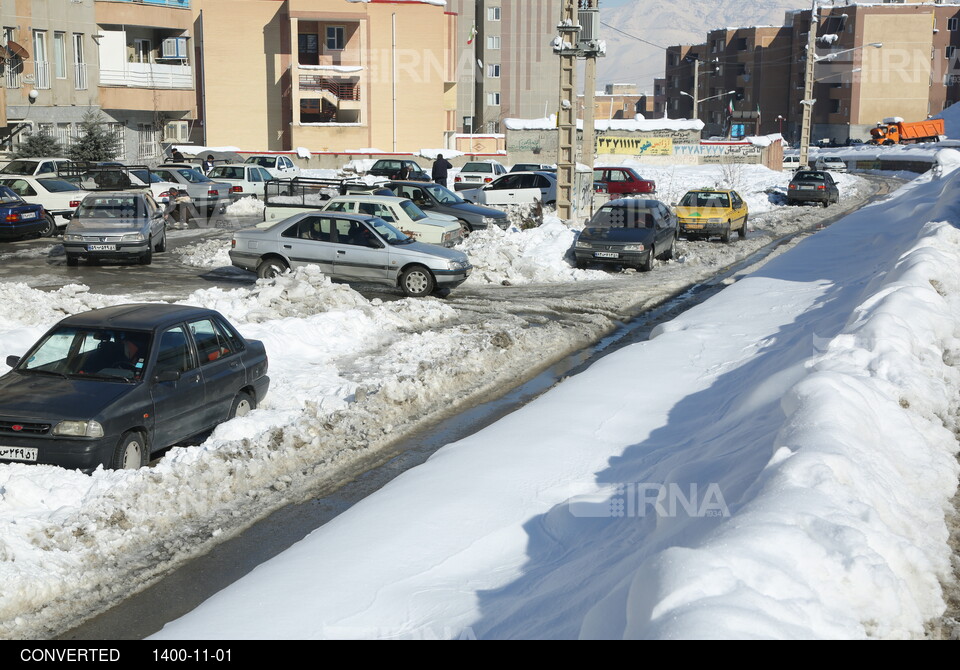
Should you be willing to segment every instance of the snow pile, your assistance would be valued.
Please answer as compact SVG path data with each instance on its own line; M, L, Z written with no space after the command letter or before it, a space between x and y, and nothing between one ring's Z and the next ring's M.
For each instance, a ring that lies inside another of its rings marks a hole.
M960 139L960 103L955 103L932 117L936 119L943 119L945 133L948 138L955 139Z
M239 199L227 206L224 213L230 216L243 217L256 216L262 218L265 206L265 203L260 199L252 197L245 197Z
M575 230L569 228L556 216L546 215L541 226L525 230L514 228L506 231L494 226L471 234L458 248L466 253L475 269L465 284L470 285L492 284L513 285L597 279L607 279L608 273L600 271L575 269L568 260L576 234Z
M203 268L218 268L232 265L229 253L230 243L222 240L209 240L173 250L179 257L180 262L187 266Z

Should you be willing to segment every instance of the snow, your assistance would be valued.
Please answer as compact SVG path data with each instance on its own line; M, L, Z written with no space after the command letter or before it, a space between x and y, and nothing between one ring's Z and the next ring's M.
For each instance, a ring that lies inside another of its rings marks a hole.
M158 639L476 638L913 638L945 611L943 586L952 580L946 521L958 474L956 438L959 390L960 212L953 202L959 179L960 151L938 153L938 168L888 199L821 230L752 273L737 275L716 297L656 328L649 340L620 349L484 430L443 449L153 636ZM675 292L729 264L730 248L745 256L796 230L819 209L783 205L789 174L755 166L637 166L642 176L657 180L659 199L672 204L688 189L733 183L750 206L750 235L734 244L680 242L677 257L644 275L577 269L566 259L577 229L547 212L542 226L523 229L519 210L509 230L477 231L462 244L477 270L448 300L372 300L310 268L242 288L197 290L179 302L219 309L245 336L263 340L270 356L271 392L253 414L224 424L200 444L174 447L151 469L83 474L48 466L0 465L0 638L34 638L88 611L80 594L123 595L131 589L121 572L128 556L146 556L138 570L146 581L234 532L237 517L268 512L332 468L363 461L365 448L404 430L413 415L456 409L470 382L509 379L562 347L576 348L595 338L612 309L602 302L569 304L584 322L551 311L565 286L576 292L601 285L615 303L633 278ZM99 295L78 284L44 292L20 283L1 283L0 349L19 354L61 317L87 309L145 299L137 295ZM520 319L489 320L480 303L500 304L502 285L540 290L527 309L543 315L535 328ZM214 238L176 249L184 265L223 270L229 241ZM838 175L844 202L864 197L867 184L855 175Z
M818 233L689 311L655 329L649 340L616 351L492 426L448 446L165 628L150 639L577 639L918 639L945 610L943 585L952 581L948 517L960 470L956 459L960 382L960 263L960 210L954 203L960 172L920 177L883 203L867 207ZM32 486L15 496L24 510L45 506ZM84 487L72 479L60 495L77 497Z
M611 130L630 131L645 131L668 130L679 131L688 130L699 131L703 129L704 123L699 120L673 119L650 119L638 118L636 119L615 119L609 120L599 119L595 120L595 129L601 131ZM506 128L513 130L551 130L556 128L556 115L538 119L505 118L503 122ZM578 128L582 128L583 120L577 119Z

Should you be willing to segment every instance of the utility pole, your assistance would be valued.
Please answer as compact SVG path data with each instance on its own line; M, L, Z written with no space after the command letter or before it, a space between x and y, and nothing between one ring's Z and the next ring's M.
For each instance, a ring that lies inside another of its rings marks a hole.
M599 0L564 0L560 22L557 28L559 34L553 43L554 51L561 57L558 123L557 215L565 221L573 218L573 190L576 182L577 128L576 59L586 58L584 104L584 160L593 168L595 146L594 133L594 106L596 79L596 58L605 54L605 45L597 37L599 22Z
M811 16L806 53L804 84L804 94L801 104L803 106L800 143L799 168L809 167L808 148L810 141L813 103L815 103L813 96L816 38L819 22L817 0L812 0Z
M700 60L696 56L694 59L694 80L692 101L693 103L692 120L698 120L699 88L699 70Z

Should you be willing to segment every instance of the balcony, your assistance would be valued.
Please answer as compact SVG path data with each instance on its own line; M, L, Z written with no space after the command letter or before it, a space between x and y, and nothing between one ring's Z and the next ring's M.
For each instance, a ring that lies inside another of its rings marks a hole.
M322 91L328 92L338 101L360 101L360 86L358 82L323 75L299 74L299 87L301 91L317 92Z
M100 68L100 84L104 86L114 86L138 88L163 89L193 89L192 67L188 65L178 65L151 63L142 63L128 62L121 68Z

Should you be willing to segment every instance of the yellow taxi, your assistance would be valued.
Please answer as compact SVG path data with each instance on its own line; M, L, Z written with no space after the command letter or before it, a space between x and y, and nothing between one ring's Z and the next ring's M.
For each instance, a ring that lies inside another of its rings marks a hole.
M687 192L675 208L680 235L690 239L719 236L723 242L730 242L732 232L736 231L740 238L745 238L748 213L747 205L741 196L734 190L704 188Z

